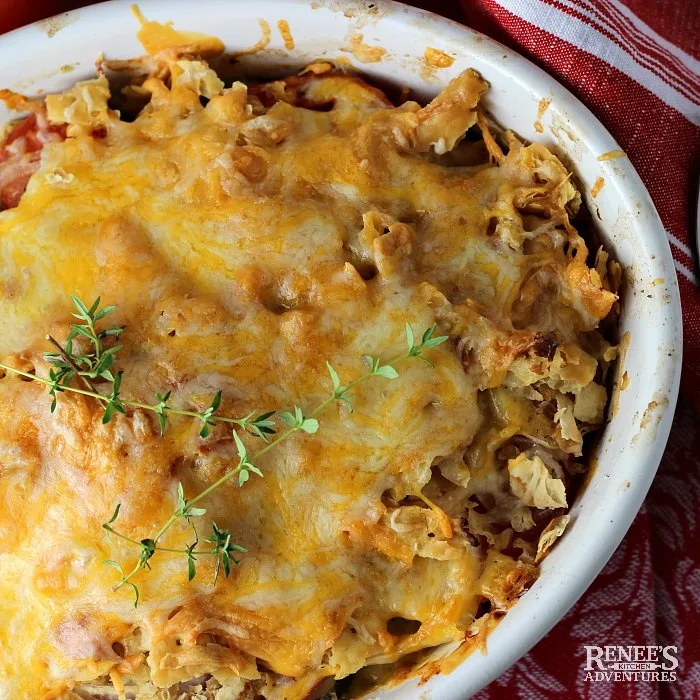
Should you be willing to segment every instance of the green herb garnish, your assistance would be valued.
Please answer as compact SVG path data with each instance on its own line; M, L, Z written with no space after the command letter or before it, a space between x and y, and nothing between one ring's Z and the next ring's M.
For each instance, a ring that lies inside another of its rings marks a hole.
M125 328L117 326L99 330L96 325L115 310L115 306L100 307L99 296L89 308L77 296L71 298L78 311L74 316L83 323L71 325L71 330L63 345L49 337L58 352L44 355L52 366L46 379L1 363L1 369L46 385L52 398L51 411L56 410L59 393L72 392L95 398L104 406L103 423L109 423L117 412L125 415L127 407L150 411L156 415L161 435L165 434L169 415L186 416L201 422L200 437L207 438L213 426L221 423L231 425L238 456L238 463L196 496L186 499L183 484L178 483L176 508L166 522L150 537L139 540L131 538L115 529L114 525L119 517L121 504L117 505L110 519L102 525L108 538L112 535L138 548L139 555L133 568L127 574L119 563L112 560L105 562L122 574L114 589L130 586L135 594L134 606L138 605L140 593L132 579L141 569L151 569L151 561L159 551L184 555L188 563L188 580L195 579L197 557L212 556L216 560L215 581L222 570L226 578L230 575L232 563L239 564L236 554L246 553L245 549L234 542L231 533L212 522L210 535L203 540L212 547L198 549L200 538L192 519L206 515L206 509L198 506L208 495L236 476L240 488L254 475L263 478L263 473L255 464L259 458L298 432L314 435L320 428L318 417L331 403L339 401L352 411L352 390L372 378L377 377L391 380L400 377L395 365L415 357L432 367L430 361L423 355L424 351L446 341L448 336L435 336L436 324L423 333L421 342L417 344L410 325L406 324L407 352L385 363L368 355L361 357L369 370L346 384L342 383L337 371L327 362L332 388L328 396L307 413L296 404L292 410L278 412L277 417L287 428L277 435L273 410L260 414L251 413L242 418L232 418L219 414L222 392L218 391L202 412L177 409L170 406L171 391L156 394L157 403L148 404L124 398L120 393L123 371L114 369L115 358L123 346L114 344ZM166 532L177 522L184 520L192 528L194 535L192 543L183 548L167 548L159 544ZM264 441L266 445L251 455L237 432L237 428ZM89 341L89 352L76 352L74 342L79 336ZM85 388L72 385L73 379L79 379ZM106 391L99 391L96 382L106 386Z

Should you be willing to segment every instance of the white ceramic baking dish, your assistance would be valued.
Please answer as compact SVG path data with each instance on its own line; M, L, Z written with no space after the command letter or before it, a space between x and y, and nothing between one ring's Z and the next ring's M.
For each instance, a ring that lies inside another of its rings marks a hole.
M681 311L674 265L661 221L637 173L626 157L600 161L597 157L620 148L592 113L545 73L498 43L451 21L392 2L348 0L207 0L142 0L139 7L150 20L173 21L176 27L220 36L231 50L254 45L261 35L260 18L271 26L271 41L266 49L242 59L257 71L279 71L281 67L296 68L317 58L342 56L370 77L412 87L418 97L429 98L465 67L475 67L492 85L486 103L497 121L528 139L541 141L558 152L576 175L607 247L624 267L622 333L629 331L632 341L624 362L629 386L619 394L619 408L607 426L596 452L597 466L589 484L572 509L571 528L543 564L541 577L489 638L487 654L475 652L450 674L435 676L422 686L413 680L393 690L379 692L375 697L463 700L503 672L559 621L594 579L622 539L644 499L664 450L676 402L681 360ZM143 53L135 36L137 24L126 2L115 1L58 16L0 37L0 85L30 94L60 90L94 73L93 63L101 51L108 57L127 58ZM431 69L423 59L426 47L438 48L456 59L449 68ZM350 52L352 36L360 34L364 44L386 50L379 61L361 62L358 58L378 58L378 52ZM287 20L295 48L288 50L277 27L278 20ZM594 200L589 193L599 176L606 183ZM542 98L552 101L545 113L537 115ZM12 116L0 107L1 122ZM538 118L544 132L535 130Z

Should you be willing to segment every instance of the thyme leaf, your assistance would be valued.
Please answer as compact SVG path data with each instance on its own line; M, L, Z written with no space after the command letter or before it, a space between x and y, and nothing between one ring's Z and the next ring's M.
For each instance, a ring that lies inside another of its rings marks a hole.
M200 418L203 424L199 434L201 438L206 438L210 433L210 428L217 424L215 414L221 403L222 392L220 389L213 398L209 406L200 414Z

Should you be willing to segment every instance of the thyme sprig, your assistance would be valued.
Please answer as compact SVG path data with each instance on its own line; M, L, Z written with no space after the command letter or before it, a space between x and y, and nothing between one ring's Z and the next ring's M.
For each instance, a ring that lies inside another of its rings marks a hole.
M61 384L68 384L76 375L91 380L103 380L113 383L115 378L111 371L115 356L122 349L122 345L105 346L105 341L110 338L118 339L125 327L113 326L99 331L95 325L114 311L117 306L106 306L100 309L100 296L88 308L84 302L73 294L71 298L77 310L73 317L84 323L71 323L71 329L65 341L65 347L61 347L53 338L48 337L58 349L58 353L45 353L45 359L56 368L56 374ZM74 352L74 341L80 337L85 338L92 349L88 352ZM91 381L88 386L93 387Z
M400 376L395 366L407 360L416 357L432 365L422 354L426 349L434 347L446 341L448 336L434 336L436 324L424 331L421 342L417 344L410 325L406 324L408 351L383 364L377 359L365 354L362 358L369 370L347 384L342 384L339 375L330 363L326 363L332 384L332 391L306 415L300 407L295 405L292 411L282 411L277 415L289 428L250 457L243 442L234 431L233 435L239 458L238 464L193 498L185 500L182 486L178 484L178 507L152 538L136 541L114 530L112 524L118 515L118 507L112 519L103 525L107 531L141 548L140 555L129 574L123 574L115 589L125 585L134 586L132 579L141 569L150 568L149 562L156 552L167 552L185 554L188 560L188 577L191 581L196 573L196 556L209 555L216 557L215 582L222 567L226 577L230 576L230 562L239 563L233 554L247 551L232 541L229 531L220 529L212 521L212 534L205 541L214 545L210 550L195 550L199 539L195 528L195 542L183 549L173 549L159 546L159 542L167 531L178 521L205 514L205 509L193 507L234 477L238 476L238 485L243 486L249 479L251 473L263 477L262 471L254 464L264 455L300 431L309 434L315 434L320 426L317 416L334 401L343 402L352 412L352 390L375 376L394 380ZM135 605L139 601L136 595Z
M420 344L416 342L412 327L406 323L407 351L386 363L367 354L361 357L369 370L345 385L331 363L325 362L333 386L331 392L307 414L296 404L292 410L279 412L276 417L288 427L281 433L276 433L275 411L270 411L257 415L253 412L241 418L233 418L219 414L222 392L217 392L203 412L177 409L170 405L173 392L156 393L156 403L150 404L125 398L121 394L122 371L115 368L115 359L122 346L115 343L125 329L122 325L99 329L98 324L115 310L115 306L100 307L99 296L89 307L74 295L72 300L78 312L72 315L83 323L73 323L63 346L51 336L47 337L58 351L44 354L51 367L47 378L0 363L1 369L48 386L52 398L51 413L57 409L59 393L71 392L96 399L104 408L103 423L109 423L117 412L125 415L127 408L147 410L156 415L161 435L165 433L169 417L175 414L201 421L200 437L206 438L216 424L230 424L238 458L238 463L196 496L186 499L183 485L178 483L175 509L165 523L150 537L138 540L118 531L114 526L120 514L121 504L117 505L110 519L102 525L108 538L114 536L138 548L138 557L132 569L127 574L120 563L112 560L104 562L117 570L122 576L113 589L129 586L135 594L134 607L138 605L140 592L133 579L140 570L151 568L151 561L158 551L179 554L187 557L189 581L195 578L198 557L211 556L215 561L215 582L222 570L226 578L231 574L231 565L240 563L237 555L248 551L234 542L230 530L219 528L212 519L210 535L203 540L212 547L199 548L200 538L192 519L204 516L207 510L197 505L213 492L235 477L240 488L254 475L264 477L256 462L263 456L298 432L314 435L320 428L318 417L332 402L342 403L352 412L352 390L375 376L391 380L400 377L395 365L415 357L433 367L423 352L446 341L448 336L435 336L436 324L424 331ZM193 530L193 541L182 549L160 546L161 540L174 524L184 520ZM264 441L267 445L250 455L236 428ZM85 339L81 345L89 350L78 350L75 341L79 338ZM78 378L84 387L70 384ZM97 382L107 390L98 391Z
M127 407L150 411L156 415L161 435L166 432L168 416L177 415L193 418L202 422L200 437L207 437L215 424L222 423L234 425L267 442L274 433L273 411L257 415L253 412L242 418L233 418L218 413L221 401L221 391L217 392L205 410L201 412L175 408L169 404L173 392L156 393L156 403L150 404L125 398L120 394L123 372L114 368L117 353L122 349L123 345L107 345L108 340L119 338L125 327L115 326L99 329L97 324L118 308L112 305L100 308L100 296L89 307L74 294L72 300L77 312L71 315L84 323L73 323L63 345L51 336L47 337L58 351L43 354L51 366L48 377L40 377L33 373L22 371L0 362L0 369L43 384L49 388L49 393L52 398L51 413L57 409L59 393L72 392L97 399L104 406L103 423L110 423L115 413L125 413ZM83 352L77 349L75 341L79 338L86 339L89 349ZM72 381L78 377L85 384L85 388L72 385ZM107 391L99 391L93 382L99 382Z

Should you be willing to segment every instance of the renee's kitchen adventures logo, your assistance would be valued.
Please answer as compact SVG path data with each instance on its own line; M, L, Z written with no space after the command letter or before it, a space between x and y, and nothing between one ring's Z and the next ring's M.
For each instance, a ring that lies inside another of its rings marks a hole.
M584 681L620 681L667 682L676 680L676 669L680 666L677 658L678 648L674 646L627 646L610 645L606 646L584 646L586 654L585 673Z

